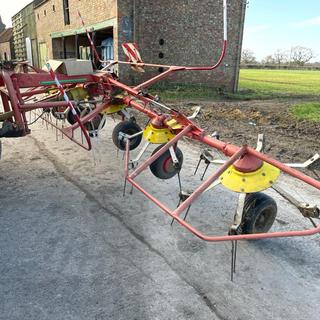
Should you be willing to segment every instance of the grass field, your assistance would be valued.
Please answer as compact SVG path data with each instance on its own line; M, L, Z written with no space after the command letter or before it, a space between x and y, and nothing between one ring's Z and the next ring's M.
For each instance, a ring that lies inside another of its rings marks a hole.
M240 73L240 80L239 85L240 93L248 91L248 95L264 98L281 97L295 97L316 96L320 96L320 71L308 71L286 70L274 70L252 69L242 69Z
M316 122L320 122L320 103L315 103L309 102L311 103L306 102L308 103L302 103L295 105L291 106L290 110L291 114L295 116L296 118L304 120L308 120Z
M151 94L159 94L165 100L171 101L184 100L215 100L220 99L243 100L263 99L286 98L305 98L311 100L320 98L320 71L278 70L248 69L240 69L239 91L236 93L232 93L215 90L210 87L195 85L186 85L170 84L158 85L151 89Z

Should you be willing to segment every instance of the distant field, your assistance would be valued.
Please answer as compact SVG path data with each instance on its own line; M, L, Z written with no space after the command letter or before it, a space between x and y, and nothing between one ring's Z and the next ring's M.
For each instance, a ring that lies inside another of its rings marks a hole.
M271 70L249 69L242 69L240 73L240 77L239 90L245 90L254 91L255 94L271 98L275 96L320 96L320 71L307 71L285 70Z

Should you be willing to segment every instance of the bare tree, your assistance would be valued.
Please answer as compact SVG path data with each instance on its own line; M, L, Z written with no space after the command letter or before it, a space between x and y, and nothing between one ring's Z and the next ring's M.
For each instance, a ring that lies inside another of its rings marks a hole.
M242 51L241 60L241 64L256 64L257 62L256 57L254 55L253 51L249 49L245 49Z
M300 46L296 46L291 48L291 53L290 58L291 56L291 62L299 66L303 66L313 58L315 57L314 53L312 49Z
M264 64L269 65L273 65L275 64L275 60L273 56L274 55L269 55L267 56L263 59L262 59L261 63Z
M278 49L273 55L274 61L274 63L278 65L279 67L282 64L286 63L288 60L288 53L282 50Z

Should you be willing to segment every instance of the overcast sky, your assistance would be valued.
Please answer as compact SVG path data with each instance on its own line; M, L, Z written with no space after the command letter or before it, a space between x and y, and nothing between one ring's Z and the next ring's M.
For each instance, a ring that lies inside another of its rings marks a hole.
M320 61L320 0L249 0L249 6L247 10L243 47L247 49L251 49L259 60L270 54L272 54L278 49L288 50L293 46L300 45L312 48L318 55L315 60ZM28 0L0 0L3 5L0 8L0 14L7 27L11 26L11 17L26 5L32 1Z
M7 27L11 26L11 17L21 10L24 7L28 4L32 2L31 0L0 0L1 5L0 8L0 14L4 23L5 23Z

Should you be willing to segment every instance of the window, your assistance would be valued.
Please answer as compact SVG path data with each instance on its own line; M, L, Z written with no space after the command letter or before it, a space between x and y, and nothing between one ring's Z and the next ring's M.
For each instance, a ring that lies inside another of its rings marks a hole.
M102 59L105 61L109 61L114 59L114 46L113 37L109 37L105 39L101 42L101 47Z
M44 16L46 16L46 10L44 10Z
M63 0L63 5L64 17L64 21L65 25L69 25L70 23L69 5L69 0Z
M55 5L53 5L52 8L53 12L57 11L55 9Z

